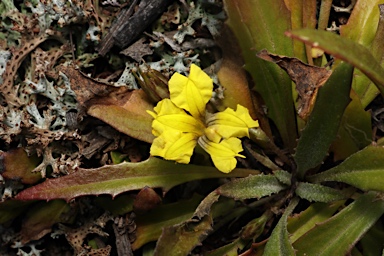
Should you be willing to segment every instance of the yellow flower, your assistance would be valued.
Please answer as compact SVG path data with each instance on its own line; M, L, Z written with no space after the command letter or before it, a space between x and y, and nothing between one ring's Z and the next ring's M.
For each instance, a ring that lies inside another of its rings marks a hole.
M239 153L243 150L240 138L245 136L249 136L248 129L259 126L258 121L252 120L247 109L241 105L237 105L236 111L230 108L214 114L206 112L206 105L212 96L213 83L210 77L197 66L192 64L188 78L176 72L169 81L170 99L164 99L160 101L154 109L154 112L147 111L154 119L152 125L152 133L157 137L153 142L150 152L151 155L158 156L181 163L189 163L195 147L197 143L209 154L216 168L222 172L227 173L231 171L236 167L237 161L235 157L245 157Z

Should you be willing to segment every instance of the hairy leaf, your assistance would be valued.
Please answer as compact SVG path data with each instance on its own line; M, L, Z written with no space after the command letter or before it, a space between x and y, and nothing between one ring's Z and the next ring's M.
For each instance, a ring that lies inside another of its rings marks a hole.
M145 161L137 163L124 162L117 165L105 166L94 169L80 169L74 173L55 179L49 179L42 183L30 188L24 190L17 195L15 199L22 200L49 200L61 198L68 201L78 196L91 195L109 194L114 197L123 192L140 189L146 186L154 188L159 187L167 190L179 184L194 180L225 177L245 177L251 174L258 174L258 171L246 169L234 169L231 173L227 174L219 172L216 168L204 166L177 164L171 161L167 161L152 157Z
M354 202L349 205L337 214L326 221L317 225L312 229L296 241L293 245L297 251L297 255L316 255L320 256L324 255L345 255L351 250L353 246L376 222L384 212L384 202L377 197L376 193L371 192L364 195L362 195Z
M352 66L346 63L341 63L334 71L327 82L319 90L319 94L312 112L299 140L294 158L296 162L298 175L302 178L308 170L315 167L321 163L326 155L331 144L337 134L342 116L350 100L349 95L353 70Z
M254 198L259 198L280 192L282 190L286 189L287 187L278 181L276 177L272 175L255 175L248 177L232 181L223 185L216 190L218 194L228 197L237 199L238 200Z
M318 184L314 184L310 183L300 182L297 187L295 191L295 192L300 198L305 199L311 202L313 201L327 203L347 198L346 197L346 195L345 195L340 191L339 190L324 186Z
M286 256L290 255L291 256L296 255L289 239L289 235L287 229L287 218L293 211L299 202L299 198L294 198L286 209L284 213L275 227L265 247L263 256Z
M369 146L352 155L344 161L344 162L333 168L324 172L308 177L308 180L312 182L335 181L343 182L354 186L363 190L371 190L384 191L384 160L383 156L384 152L384 148L377 146Z

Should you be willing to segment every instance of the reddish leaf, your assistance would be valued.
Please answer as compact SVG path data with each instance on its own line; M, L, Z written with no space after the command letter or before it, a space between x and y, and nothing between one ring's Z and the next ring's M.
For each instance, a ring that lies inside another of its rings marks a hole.
M141 189L147 186L153 188L160 187L167 191L171 188L179 184L194 180L225 177L245 177L251 174L258 174L258 171L238 168L227 174L220 172L215 167L200 166L188 164L189 165L180 164L155 158L150 158L144 162L135 163L125 162L120 164L93 169L80 169L75 173L55 179L49 179L42 183L22 191L15 197L19 200L41 200L64 199L68 201L78 196L108 194L114 197L123 192Z
M92 104L89 108L87 113L107 123L119 131L137 139L150 143L153 141L154 137L152 134L152 117L145 110L153 110L153 105L149 101L146 94L141 90L135 90L130 94L123 94L119 95L119 98L115 97L106 99L107 98L102 98L92 101Z
M75 92L81 113L86 109L88 114L97 118L107 123L119 131L137 139L150 143L154 140L151 129L152 117L145 110L151 110L153 106L145 93L141 90L135 90L131 91L123 87L118 88L98 81L89 77L72 67L59 66L59 70L65 74L70 79L71 87Z
M0 152L0 164L2 171L1 175L6 179L20 179L22 183L27 184L33 184L37 182L42 178L40 173L32 173L31 171L36 167L40 160L35 156L28 157L27 153L25 152L23 148L16 148L18 149L11 150L7 152Z

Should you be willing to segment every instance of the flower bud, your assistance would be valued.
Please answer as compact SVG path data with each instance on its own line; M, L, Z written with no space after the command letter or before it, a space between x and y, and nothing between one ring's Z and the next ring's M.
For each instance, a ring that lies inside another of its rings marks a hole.
M162 74L158 71L153 69L149 69L145 71L139 70L138 73L134 72L133 73L141 87L149 97L152 102L156 103L165 98L169 98L170 96L168 86L168 79Z

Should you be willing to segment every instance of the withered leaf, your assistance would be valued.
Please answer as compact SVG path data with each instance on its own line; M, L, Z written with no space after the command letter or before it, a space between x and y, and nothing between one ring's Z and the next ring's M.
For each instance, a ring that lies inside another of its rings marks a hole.
M127 48L121 51L120 53L126 56L128 56L135 60L135 61L139 62L141 61L143 56L147 55L151 55L153 52L153 51L149 46L149 44L144 43L146 39L145 38L141 38Z
M0 174L6 179L15 179L19 180L20 179L23 184L33 184L37 182L42 178L40 173L32 173L31 171L37 166L40 161L36 156L29 157L23 148L18 148L5 152L0 152Z
M147 186L145 186L137 195L134 201L133 206L135 213L137 213L141 214L153 209L161 203L162 201L161 197L151 188Z
M296 89L298 93L298 106L297 110L298 114L302 119L306 120L311 111L314 104L315 103L318 90L328 79L332 72L325 68L309 65L304 63L298 59L284 56L281 56L269 53L267 50L263 49L255 55L267 61L275 63L285 70L290 77L296 84Z
M72 90L74 90L79 104L80 116L86 113L103 121L115 128L115 129L132 137L143 141L151 143L154 138L151 127L152 117L145 111L153 109L153 105L146 94L141 90L130 90L124 87L114 87L90 78L72 67L60 66L59 70L65 74L70 80Z
M76 96L76 100L77 100L81 108L86 108L88 101L96 97L106 96L111 93L117 91L127 89L119 87L118 88L98 81L89 77L83 73L79 70L72 66L67 66L61 65L57 67L58 71L64 73L68 78L70 82L71 89L75 92Z

